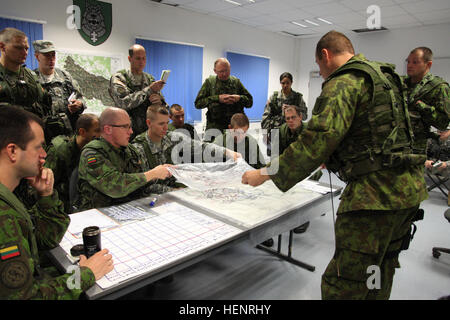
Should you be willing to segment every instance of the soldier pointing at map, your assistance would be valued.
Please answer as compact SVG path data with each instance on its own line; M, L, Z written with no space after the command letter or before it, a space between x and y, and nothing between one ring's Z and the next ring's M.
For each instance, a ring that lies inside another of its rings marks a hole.
M143 46L136 44L129 49L129 54L128 59L130 63L130 69L126 70L121 70L112 76L110 82L109 92L117 107L127 111L132 121L133 137L147 130L146 119L146 114L147 108L151 105L160 104L167 105L163 97L160 92L164 85L162 80L155 81L153 76L143 71L146 64L146 52Z

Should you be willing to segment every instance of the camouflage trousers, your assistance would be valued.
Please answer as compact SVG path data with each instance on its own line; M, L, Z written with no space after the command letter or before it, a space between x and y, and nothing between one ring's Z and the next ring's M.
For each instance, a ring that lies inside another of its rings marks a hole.
M336 249L333 257L322 276L321 290L323 300L334 299L389 299L392 287L395 268L399 268L398 253L405 248L402 244L409 243L409 238L404 236L410 235L412 223L418 209L417 207L402 210L386 211L373 211L367 210L338 214L335 227L336 237ZM379 286L373 286L371 277L379 276Z

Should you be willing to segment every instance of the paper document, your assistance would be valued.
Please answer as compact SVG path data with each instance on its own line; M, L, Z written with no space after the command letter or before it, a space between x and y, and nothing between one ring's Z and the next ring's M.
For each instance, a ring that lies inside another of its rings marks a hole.
M101 230L118 226L120 225L112 219L102 213L96 209L91 209L89 210L69 215L71 221L69 225L68 230L71 234L76 235L81 234L84 228L91 226L98 226Z
M166 83L171 71L172 70L163 70L161 74L161 80Z

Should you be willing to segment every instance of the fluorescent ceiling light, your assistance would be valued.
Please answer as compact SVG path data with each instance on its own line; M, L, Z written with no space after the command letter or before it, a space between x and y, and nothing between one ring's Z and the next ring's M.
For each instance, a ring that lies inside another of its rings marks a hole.
M297 22L293 21L291 21L291 23L302 27L307 28L307 26Z
M255 3L255 0L248 0L248 2L253 3Z
M333 23L329 21L322 18L317 18L317 20L324 22L331 25Z
M304 21L313 25L318 26L320 25L316 23L307 19L304 19Z
M241 6L241 4L237 2L230 0L223 0L225 1L232 4L236 5Z

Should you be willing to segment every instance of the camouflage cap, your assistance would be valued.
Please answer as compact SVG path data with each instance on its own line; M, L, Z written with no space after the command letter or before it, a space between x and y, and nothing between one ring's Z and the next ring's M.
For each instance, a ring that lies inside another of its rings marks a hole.
M56 49L52 41L44 40L37 40L33 42L33 45L35 52L45 53L53 51L56 51Z

